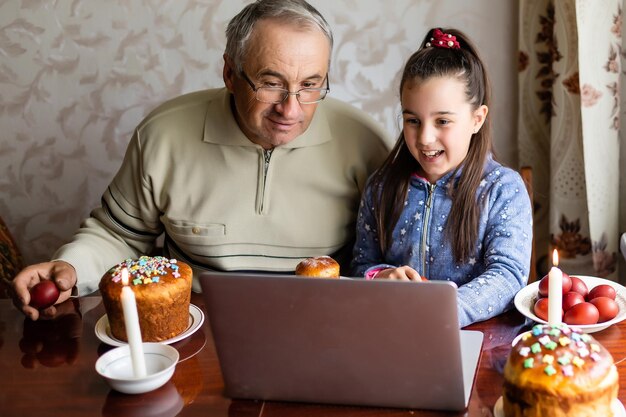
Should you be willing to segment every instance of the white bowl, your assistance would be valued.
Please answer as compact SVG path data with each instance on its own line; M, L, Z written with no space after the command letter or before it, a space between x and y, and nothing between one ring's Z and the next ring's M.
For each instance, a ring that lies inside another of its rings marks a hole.
M137 394L152 391L164 385L172 376L180 356L176 349L168 345L157 343L143 343L143 346L147 375L139 378L134 376L130 353L130 347L126 345L112 349L101 356L96 362L95 366L96 370L107 382L114 389L125 394Z
M595 324L585 325L570 325L569 327L575 328L585 333L591 333L603 330L614 324L626 319L626 287L612 281L605 279L596 277L571 274L569 276L575 276L581 279L586 285L589 290L598 285L604 284L612 286L616 292L616 296L615 300L619 306L619 311L616 317L608 321ZM525 316L538 323L546 324L547 322L541 319L534 314L533 307L537 297L539 281L536 281L522 288L516 295L514 299L514 304L518 311Z

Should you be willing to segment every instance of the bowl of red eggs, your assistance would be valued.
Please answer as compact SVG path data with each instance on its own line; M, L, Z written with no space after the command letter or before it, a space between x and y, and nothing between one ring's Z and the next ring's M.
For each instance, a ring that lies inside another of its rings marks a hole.
M569 275L563 271L562 288L562 310L561 321L570 326L575 327L586 333L591 333L603 330L613 324L626 319L626 287L612 281L592 276ZM549 281L549 274L541 279L526 286L515 295L514 304L520 313L538 323L547 323L549 299L548 295Z

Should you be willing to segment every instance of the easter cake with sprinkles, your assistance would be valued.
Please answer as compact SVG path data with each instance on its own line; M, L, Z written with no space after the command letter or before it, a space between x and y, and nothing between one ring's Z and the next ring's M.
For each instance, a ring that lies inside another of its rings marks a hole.
M531 331L524 334L512 349L504 368L503 405L504 417L538 417L542 416L561 417L569 417L614 416L611 407L617 396L618 388L618 374L611 354L592 336L562 325L535 325Z
M186 264L175 259L171 259L159 256L153 257L143 256L137 259L128 259L112 267L101 279L99 286L107 316L111 333L114 337L122 341L127 341L123 312L121 302L121 295L123 284L122 271L125 267L128 271L128 284L135 295L141 333L144 342L160 342L174 337L186 330L189 324L189 309L191 293L192 275L192 269Z

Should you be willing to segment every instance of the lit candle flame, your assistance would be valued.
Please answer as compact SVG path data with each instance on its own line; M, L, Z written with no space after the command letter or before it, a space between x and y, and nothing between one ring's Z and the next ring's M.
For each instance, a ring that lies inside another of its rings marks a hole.
M123 268L121 272L121 278L122 284L126 286L129 285L129 276L127 268Z
M554 248L552 259L553 266L557 267L559 263L559 259L557 250L555 249Z

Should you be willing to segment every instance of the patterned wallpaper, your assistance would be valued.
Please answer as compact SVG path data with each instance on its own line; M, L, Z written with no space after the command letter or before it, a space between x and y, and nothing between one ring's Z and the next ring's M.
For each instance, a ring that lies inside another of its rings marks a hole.
M162 101L182 93L222 85L221 74L225 24L247 2L240 0L0 0L0 214L13 234L28 263L47 260L54 250L68 239L95 205L119 166L134 127L150 109ZM498 155L506 163L516 165L516 86L517 2L484 0L461 1L455 0L310 0L331 23L336 40L330 77L333 96L349 102L367 111L395 136L398 132L399 113L397 88L402 65L431 26L452 26L466 31L479 46L490 70L494 88L493 114Z

